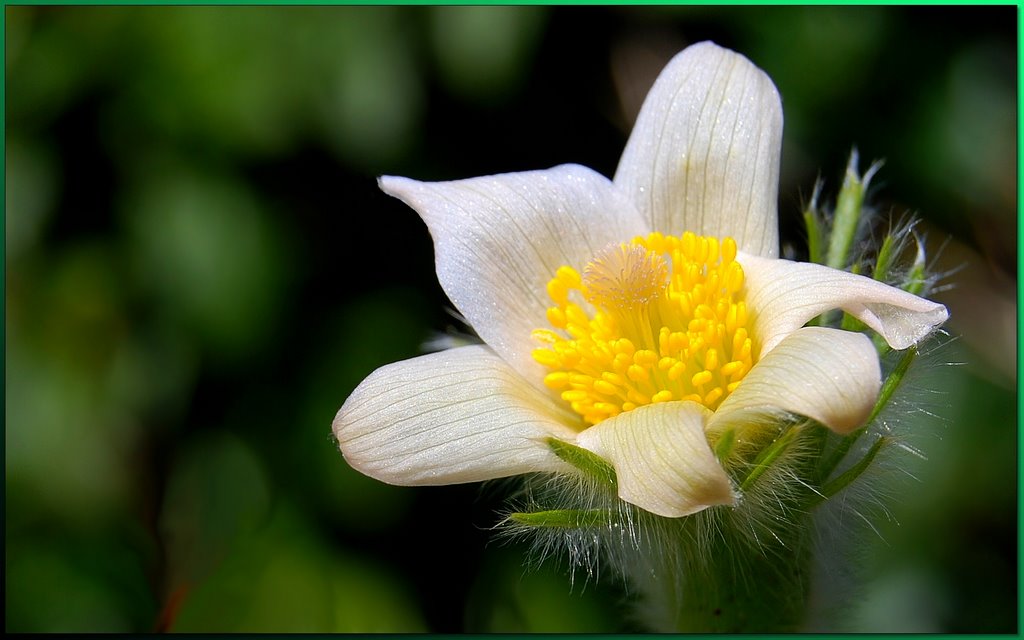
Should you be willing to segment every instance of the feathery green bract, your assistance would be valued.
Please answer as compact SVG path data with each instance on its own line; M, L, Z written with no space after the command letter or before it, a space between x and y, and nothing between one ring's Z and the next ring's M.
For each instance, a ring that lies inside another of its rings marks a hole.
M925 252L920 239L916 238L918 246L918 250L914 262L907 276L906 282L902 288L913 295L922 295L927 281Z
M883 383L877 400L864 426L852 432L842 439L820 466L820 479L823 483L842 461L856 441L867 431L867 427L887 404L895 391L899 386L917 354L917 349L913 347L904 351L892 372L888 375Z
M847 265L850 250L856 234L861 215L864 196L869 182L879 165L875 164L862 176L857 173L858 156L855 149L851 154L842 186L837 197L836 206L825 264L830 267L843 270Z
M892 372L888 375L883 383L877 400L867 421L869 423L875 419L880 412L888 403L896 389L898 388L914 360L918 352L917 347L910 347L904 351Z
M799 430L797 427L790 427L773 442L760 452L753 464L752 470L742 482L740 486L741 491L747 491L765 471L769 469L774 462L782 455L793 441Z
M819 180L815 185L810 202L803 212L803 218L806 226L809 256L809 261L815 263L822 263L821 245L823 232L822 225L822 216L818 208L818 200L820 196L822 182Z
M874 280L887 283L895 257L896 238L892 233L886 235L882 245L878 252L872 274Z
M736 433L735 429L730 428L724 432L714 446L714 452L720 463L724 463L728 458L735 443Z
M609 463L599 456L589 451L555 438L549 438L545 441L554 454L562 460L582 471L589 477L599 483L613 488L617 486L617 480L614 468Z
M840 328L847 331L859 332L865 329L866 325L858 319L848 313L844 312L841 321ZM859 275L861 272L860 264L853 264L849 270L850 273Z
M606 526L612 522L614 518L610 511L605 509L559 509L531 512L523 512L511 513L507 518L518 524L534 527L569 528L589 528L599 526Z
M867 469L883 445L889 442L889 438L882 436L876 440L866 454L860 460L834 479L821 487L822 500L830 498L854 481Z

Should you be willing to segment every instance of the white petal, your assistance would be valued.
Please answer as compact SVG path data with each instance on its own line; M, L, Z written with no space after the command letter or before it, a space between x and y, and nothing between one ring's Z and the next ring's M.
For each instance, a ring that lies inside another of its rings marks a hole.
M892 348L899 350L911 347L947 320L948 314L944 306L866 277L812 263L797 263L784 260L772 260L741 254L738 259L745 271L747 292L746 302L754 317L755 334L760 342L762 356L773 348L784 337L821 313L835 309L846 311L880 334Z
M777 196L782 135L782 112L780 98L770 78L743 56L706 42L691 46L676 56L660 74L643 106L619 164L614 181L635 203L653 230L679 235L688 230L703 235L733 237L742 251L773 258L778 255Z
M718 434L727 428L755 422L758 415L775 415L782 411L809 417L839 433L845 434L861 426L868 416L878 398L881 376L877 353L870 339L864 334L819 327L805 327L789 335L759 361L720 406L709 422L708 434Z
M550 450L542 439L551 436L572 440L576 431L559 422L561 412L551 401L521 378L501 359L486 347L476 344L382 366L362 382L343 405L333 422L333 431L345 458L356 470L384 482L401 485L429 485L471 482L530 472L566 470L565 466Z
M627 241L646 230L636 209L618 194L609 180L587 168L574 165L564 165L549 170L497 175L450 182L426 183L403 178L381 177L380 188L412 206L426 222L434 239L438 277L445 292L486 343L524 375L540 384L545 371L529 355L537 346L531 339L532 330L547 327L546 310L551 304L545 286L562 264L581 270L607 243Z
M719 504L733 504L734 498L729 478L716 459L705 436L704 425L711 412L701 405L690 402L671 402L642 406L597 424L578 435L577 444L609 460L616 470L620 498L657 515L669 517L682 517Z

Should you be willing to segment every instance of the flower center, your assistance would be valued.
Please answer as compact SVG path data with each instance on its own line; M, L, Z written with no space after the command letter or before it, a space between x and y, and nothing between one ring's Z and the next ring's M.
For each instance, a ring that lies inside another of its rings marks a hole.
M553 329L536 329L532 336L546 347L533 350L533 358L550 370L543 381L592 425L641 405L676 400L696 401L714 411L753 366L753 345L747 329L748 315L743 296L744 272L736 258L736 242L730 238L719 240L686 232L681 238L655 233L603 249L585 267L582 275L569 265L560 267L546 289L554 305L547 310L547 318Z

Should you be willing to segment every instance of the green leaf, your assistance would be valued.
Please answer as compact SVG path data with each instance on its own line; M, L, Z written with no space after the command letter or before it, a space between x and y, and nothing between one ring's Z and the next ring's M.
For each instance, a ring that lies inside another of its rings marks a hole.
M564 461L582 471L587 476L601 484L614 489L617 485L615 470L606 460L589 451L555 438L548 438L546 442L554 454Z

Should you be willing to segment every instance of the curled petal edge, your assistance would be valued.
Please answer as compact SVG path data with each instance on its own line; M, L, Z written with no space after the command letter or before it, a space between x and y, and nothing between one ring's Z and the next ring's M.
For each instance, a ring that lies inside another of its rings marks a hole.
M867 277L811 263L798 263L780 259L768 259L741 253L737 259L744 268L748 308L756 309L755 334L761 339L760 358L768 353L786 337L820 314L835 309L842 309L880 334L893 349L902 350L913 346L944 323L949 315L944 306Z
M694 402L669 402L642 406L604 421L582 432L577 439L577 444L610 461L616 472L619 498L657 515L674 518L690 515L715 505L733 504L736 498L728 476L711 450L705 435L704 426L711 412Z

